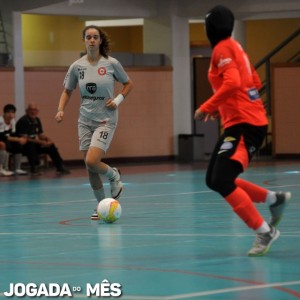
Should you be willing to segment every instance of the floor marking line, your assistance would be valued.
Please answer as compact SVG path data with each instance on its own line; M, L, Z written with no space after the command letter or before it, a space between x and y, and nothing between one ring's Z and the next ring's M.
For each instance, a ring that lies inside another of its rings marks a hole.
M288 282L281 282L266 284L261 284L249 286L245 286L230 288L212 290L201 292L188 293L184 294L164 296L148 296L126 295L122 295L122 299L129 299L136 300L134 299L143 300L175 300L191 298L206 296L211 295L222 294L236 292L247 291L261 289L271 288L276 287L280 287L296 285L300 285L300 281L292 281ZM89 296L89 297L84 294L78 294L74 293L73 298L99 298L95 296ZM0 296L4 296L4 293L0 293Z
M178 295L172 296L168 296L161 299L163 300L172 300L183 299L187 298L212 295L228 293L235 292L246 291L260 289L270 288L275 287L279 287L295 285L300 285L300 281L293 281L289 282L280 282L268 284L261 284L250 286L245 286L232 288L228 288L203 292L198 292L187 294Z
M80 200L73 200L61 202L56 202L36 203L25 203L11 204L9 203L5 205L4 204L0 205L0 208L17 207L23 207L35 205L36 206L44 206L57 205L61 206L64 204L80 203L80 202L84 203L89 202L95 202L95 199L84 199ZM124 196L121 198L126 199L146 198L148 197L152 198L170 196L182 195L201 194L207 193L211 193L214 191L210 191L206 191L185 192L181 193L159 194L142 195L132 196Z
M54 235L65 236L63 235L72 236L76 236L80 235L85 236L99 236L99 234L102 236L159 236L166 237L164 236L178 237L182 236L183 237L199 237L203 236L226 237L246 237L253 236L253 233L227 234L221 234L223 233L218 234L208 233L210 234L200 233L145 233L127 233L129 234L123 233L102 233L104 232L98 233L84 233L80 232L75 233L65 232L66 233L59 232L55 232L51 233L51 232L40 233L34 232L36 233L21 233L23 232L18 233L14 232L15 233L9 232L0 232L0 236L5 236L10 235L15 236L19 235L24 236L24 235L29 236L44 236L48 235L50 236ZM281 234L284 234L284 237L294 237L300 235L300 231L292 232L293 233L288 233L281 231Z

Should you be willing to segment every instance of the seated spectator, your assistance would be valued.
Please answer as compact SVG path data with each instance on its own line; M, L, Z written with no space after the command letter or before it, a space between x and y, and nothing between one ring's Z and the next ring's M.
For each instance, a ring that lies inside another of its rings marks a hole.
M30 171L32 175L40 175L37 169L39 162L39 154L45 153L49 155L56 169L58 175L68 174L71 172L63 166L63 159L62 159L55 144L51 141L49 137L44 134L42 124L40 119L38 116L39 109L35 103L30 103L26 110L26 114L17 121L16 126L16 131L19 136L27 137L27 142L24 146L23 154L27 156L30 167Z
M21 163L22 151L23 145L27 143L27 139L23 137L16 136L16 126L15 119L16 107L11 104L6 104L3 109L3 116L0 116L0 175L5 176L10 176L15 173L17 175L25 175L28 173L21 169ZM13 154L14 160L14 172L9 171L5 168L8 160L8 152Z

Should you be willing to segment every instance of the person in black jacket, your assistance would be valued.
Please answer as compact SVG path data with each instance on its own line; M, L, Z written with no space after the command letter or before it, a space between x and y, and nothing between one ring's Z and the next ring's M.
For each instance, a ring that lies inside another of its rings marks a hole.
M16 134L16 123L15 119L16 107L12 104L6 104L3 109L3 114L0 118L0 174L1 176L22 175L26 175L27 173L26 171L21 169L21 162L23 146L27 143L27 138L23 137L18 137ZM14 163L14 172L8 171L8 157L10 153L13 157ZM7 166L4 165L7 164Z
M71 172L63 166L63 160L60 155L56 146L52 140L44 134L42 124L40 119L38 116L39 109L35 103L29 103L26 110L26 114L17 121L16 126L16 131L19 136L23 136L27 138L27 142L24 146L24 150L23 154L27 156L30 167L30 171L32 175L38 175L37 167L39 163L39 154L45 153L49 155L56 169L57 174L60 175L68 174Z

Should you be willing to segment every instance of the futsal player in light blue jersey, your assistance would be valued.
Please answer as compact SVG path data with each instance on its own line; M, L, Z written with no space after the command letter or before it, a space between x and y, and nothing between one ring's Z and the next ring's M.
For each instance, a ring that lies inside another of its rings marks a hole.
M105 198L105 194L102 181L100 176L103 175L109 180L111 189L111 197L115 199L119 198L123 190L123 184L120 177L120 173L117 168L113 168L101 161L110 146L118 121L118 107L133 88L133 83L118 60L108 55L110 48L110 40L104 31L96 26L91 25L84 28L83 33L83 39L87 53L71 65L65 77L64 84L64 89L59 100L58 111L55 118L58 123L63 121L65 108L71 97L73 91L78 84L81 98L78 122L78 131L79 135L80 149L83 154L84 159L88 173L91 187L98 202ZM114 91L115 80L119 82L123 85L121 93L115 96ZM92 220L98 220L98 216L95 210L91 217Z

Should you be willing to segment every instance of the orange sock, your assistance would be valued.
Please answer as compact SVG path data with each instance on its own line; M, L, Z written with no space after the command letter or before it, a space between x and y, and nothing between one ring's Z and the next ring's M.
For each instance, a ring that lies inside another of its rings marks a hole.
M259 203L264 202L266 201L267 195L268 190L250 182L240 178L238 178L235 180L235 184L242 189L247 192L253 202Z
M238 187L233 191L233 192L226 197L225 198L226 200L230 205L233 209L233 210L246 224L246 225L254 230L256 230L263 224L264 220L263 218L254 205L247 192L245 192L242 188Z

